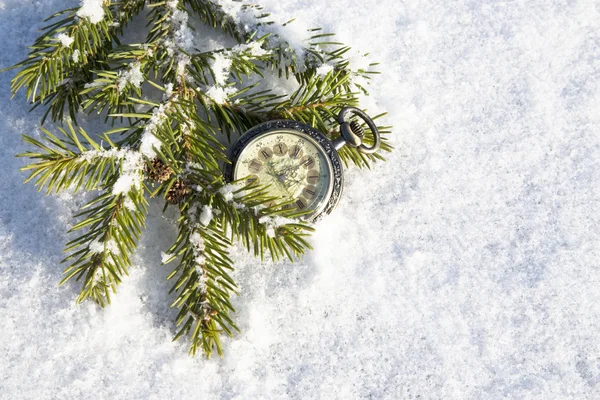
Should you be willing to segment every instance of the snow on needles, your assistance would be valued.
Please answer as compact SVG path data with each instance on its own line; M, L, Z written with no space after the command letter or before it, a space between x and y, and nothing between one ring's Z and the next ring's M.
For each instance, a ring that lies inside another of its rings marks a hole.
M81 18L87 18L92 23L97 23L101 21L104 17L103 0L82 0L80 8L77 12L77 16Z
M109 158L114 159L119 162L120 166L119 176L113 186L112 191L113 195L126 194L132 190L141 188L143 180L142 170L144 165L144 160L140 152L129 149L119 149L113 148L108 150L92 150L82 153L81 158L84 161L90 163L94 162L96 158ZM125 201L127 208L132 209L133 203Z
M186 79L186 69L190 62L190 58L186 53L193 51L193 35L191 30L188 26L188 13L178 8L179 1L175 0L167 3L171 13L168 19L171 33L163 44L166 50L170 56L174 56L177 62L177 77L178 83ZM173 90L173 85L169 83L165 89L165 93L162 104L154 109L151 118L145 125L140 144L140 152L148 158L153 159L157 156L156 149L161 149L162 143L155 135L156 132L167 117L167 112L177 100L177 96L172 96Z
M136 61L129 66L127 70L119 72L118 87L119 92L123 91L127 84L130 84L139 89L144 80L144 76L141 70L141 63Z
M98 238L90 242L88 248L91 253L103 253L105 250L113 254L118 254L119 249L117 243L111 239L102 243Z
M64 47L70 47L73 42L74 42L74 38L69 36L68 35L64 33L61 33L57 35L56 38Z
M237 45L228 50L215 53L209 63L211 69L214 75L214 85L204 89L204 93L217 104L225 104L229 99L233 95L237 92L236 88L228 84L228 80L231 70L233 59L236 57L246 58L251 57L258 57L269 54L271 51L262 48L263 41L257 41L246 44Z

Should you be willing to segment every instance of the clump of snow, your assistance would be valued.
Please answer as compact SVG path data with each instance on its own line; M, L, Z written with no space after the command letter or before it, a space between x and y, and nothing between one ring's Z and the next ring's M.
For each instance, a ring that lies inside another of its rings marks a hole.
M214 79L216 84L222 86L226 85L232 63L232 59L227 55L221 52L213 55L213 58L210 62L210 66L214 74Z
M103 0L81 0L81 4L80 8L76 13L78 17L83 18L87 18L90 22L94 24L99 22L103 20L104 16Z
M83 86L86 88L93 88L102 86L105 84L102 82L95 81L93 82L87 83Z
M71 57L73 61L73 62L77 63L79 62L80 52L77 48L76 50L74 50L72 55Z
M233 193L237 191L242 187L238 184L230 183L222 186L218 191L223 197L227 202L231 202L237 197L243 196L243 192Z
M135 202L134 202L130 196L126 196L123 203L126 209L127 209L130 211L136 211L137 209Z
M113 187L112 191L113 195L128 194L131 190L140 188L143 180L142 170L144 165L143 155L139 152L126 148L121 149L117 148L109 148L111 149L91 150L82 153L80 157L82 161L89 163L97 162L99 158L109 158L118 161L120 166L119 176ZM127 195L124 200L125 207L131 210L137 209L132 201Z
M185 71L191 60L187 54L193 53L193 32L188 25L188 20L189 16L187 12L178 8L179 1L168 1L167 6L172 10L168 19L170 26L170 34L164 43L164 47L169 55L176 58L176 68L178 81L185 80L186 76Z
M165 87L165 91L162 98L164 102L165 101L167 100L172 96L173 92L173 83L167 83Z
M206 292L206 288L204 284L208 281L208 275L204 264L206 261L206 257L204 254L205 248L205 244L203 239L200 233L194 229L190 235L189 239L192 249L194 255L195 269L201 283L201 290Z
M129 193L131 190L138 189L142 186L143 178L142 172L144 161L142 154L136 151L130 150L126 152L124 157L121 162L121 167L119 176L113 187L112 192L114 195L125 194Z
M89 243L88 248L91 253L102 253L105 251L109 252L113 254L118 254L119 249L117 244L112 238L104 242L99 241L99 239L96 239Z
M161 263L163 264L167 264L171 259L173 256L174 255L165 252L161 252Z
M297 222L292 219L279 216L264 216L259 219L259 223L263 224L265 227L267 236L272 238L276 236L276 229L281 226L292 223Z
M200 252L204 250L205 247L204 242L200 233L195 231L194 231L190 236L189 240L196 250Z
M145 79L142 71L141 70L141 62L133 62L125 71L121 70L119 73L119 77L117 83L117 85L119 92L122 92L127 85L130 84L136 88L140 88Z
M70 47L74 41L74 38L69 36L68 35L64 33L59 33L56 38L58 39L62 46L66 47Z
M230 97L238 91L232 86L224 87L216 86L212 86L203 92L213 101L217 104L223 104L227 103Z
M334 69L333 65L325 63L323 64L317 68L315 72L317 76L324 77L330 72Z
M239 44L232 48L232 53L237 54L247 54L254 57L259 57L267 55L272 53L272 50L264 49L262 46L264 42L262 41L251 41L250 43L244 44Z
M166 119L167 118L166 111L177 98L173 98L170 102L161 104L160 106L155 108L151 117L146 124L141 138L139 149L140 153L153 160L157 156L156 149L160 149L162 146L162 142L155 136L155 132Z
M208 226L212 220L213 216L213 211L211 207L207 205L203 205L199 218L199 223L203 226Z

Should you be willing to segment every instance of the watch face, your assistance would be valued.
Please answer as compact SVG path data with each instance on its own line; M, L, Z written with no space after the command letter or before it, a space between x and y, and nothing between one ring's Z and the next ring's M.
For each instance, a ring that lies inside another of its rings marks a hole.
M308 126L291 121L273 121L272 125L263 124L245 134L234 147L232 156L234 157L230 176L231 180L247 179L249 183L257 183L267 187L271 195L280 199L280 202L293 201L291 206L301 211L310 211L305 218L312 219L324 212L330 212L337 202L341 189L341 168L338 157L330 142L319 133ZM298 125L306 129L302 131L292 128Z

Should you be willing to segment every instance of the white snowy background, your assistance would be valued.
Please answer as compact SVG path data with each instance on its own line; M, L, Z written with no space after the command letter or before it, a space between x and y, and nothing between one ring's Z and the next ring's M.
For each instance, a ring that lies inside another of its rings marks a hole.
M162 214L160 202L152 203L147 232L136 255L134 268L107 310L91 304L73 305L79 286L75 282L59 288L61 253L73 212L83 203L79 196L43 197L18 170L26 161L13 156L27 149L18 136L22 133L37 135L41 110L29 114L23 93L10 100L9 83L14 71L0 76L0 399L494 399L600 399L600 6L597 0L334 0L261 0L267 10L310 27L321 26L338 34L339 39L382 63L365 106L374 111L388 111L396 151L371 171L349 169L343 202L334 214L320 223L313 239L315 250L300 263L260 263L240 249L234 253L238 268L234 276L241 288L235 317L242 332L226 342L224 359L189 358L185 341L173 343L175 310L169 309L167 274L171 266L160 266L160 254L174 238L173 214ZM0 69L22 60L47 15L79 3L75 0L0 0ZM198 40L217 41L222 36L205 31Z

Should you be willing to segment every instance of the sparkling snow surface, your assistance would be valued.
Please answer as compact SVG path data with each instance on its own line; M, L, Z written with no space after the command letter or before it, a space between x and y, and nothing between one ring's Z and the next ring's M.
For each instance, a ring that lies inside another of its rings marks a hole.
M10 101L9 82L15 72L0 74L0 156L3 174L0 185L0 398L13 399L418 399L599 399L600 391L600 7L597 1L359 0L263 0L266 10L308 26L322 26L339 34L339 39L382 63L365 105L371 112L388 110L396 151L371 171L347 170L344 198L338 210L318 226L312 253L299 263L260 263L240 249L234 252L238 267L234 277L241 287L235 318L243 332L225 343L225 359L188 358L186 341L172 343L176 311L167 307L173 298L164 279L172 267L160 266L161 254L175 237L174 213L162 214L160 202L153 203L146 233L129 276L105 311L90 303L73 305L80 285L72 283L58 289L62 268L59 262L72 215L85 201L81 196L44 197L17 171L26 161L13 156L27 149L18 134L37 134L41 109L29 114L23 93ZM0 69L24 58L46 16L79 3L73 0L0 0ZM102 124L90 117L84 125L97 132ZM204 40L216 41L223 36L205 33Z

